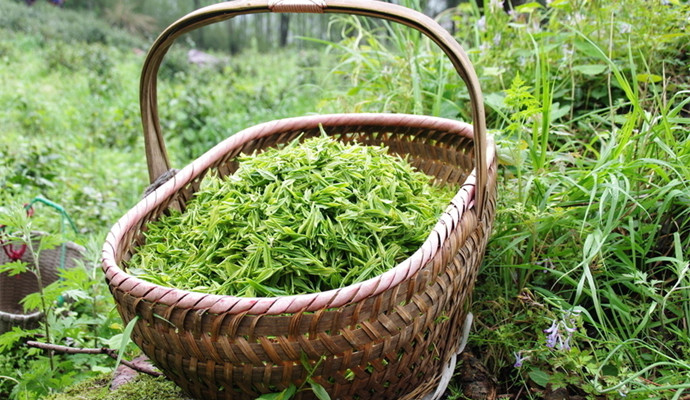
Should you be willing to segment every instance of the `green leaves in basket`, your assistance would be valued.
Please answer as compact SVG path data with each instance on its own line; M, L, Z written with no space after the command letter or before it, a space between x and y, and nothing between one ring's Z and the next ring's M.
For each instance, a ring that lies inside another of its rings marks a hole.
M412 254L424 241L454 194L454 190L430 185L431 178L418 171L402 158L388 154L385 148L342 143L324 136L249 156L239 156L240 167L236 173L223 179L213 176L206 177L202 187L188 203L185 213L174 212L147 226L145 245L141 246L128 265L129 272L157 284L202 292L242 296L275 296L324 291L363 281L386 271Z

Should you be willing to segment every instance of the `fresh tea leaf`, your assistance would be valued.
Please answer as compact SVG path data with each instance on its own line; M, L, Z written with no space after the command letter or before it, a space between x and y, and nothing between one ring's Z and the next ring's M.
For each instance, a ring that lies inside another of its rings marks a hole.
M209 293L243 296L278 296L329 290L365 280L381 274L412 254L424 241L454 194L452 189L432 186L430 177L418 171L402 158L388 154L384 147L342 143L323 136L289 144L281 149L269 149L260 154L239 156L240 165L236 173L223 179L213 176L206 177L202 187L187 204L185 213L173 212L147 225L146 240L128 264L129 272L149 281L163 285Z

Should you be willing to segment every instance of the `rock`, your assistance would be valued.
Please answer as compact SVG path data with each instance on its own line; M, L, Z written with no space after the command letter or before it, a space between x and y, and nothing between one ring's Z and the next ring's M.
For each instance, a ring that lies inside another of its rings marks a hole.
M544 400L570 400L571 398L569 393L567 389L565 388L560 388L553 390L552 391L550 387L545 391L544 396Z
M119 365L115 371L110 388L111 390L115 390L124 384L129 382L133 380L139 373L133 369L130 368L124 365ZM147 366L150 368L152 367L147 356L142 355L135 358L131 361L134 365L140 366Z
M456 379L460 384L463 389L463 394L467 399L478 400L495 400L497 397L497 383L495 377L493 377L482 363L470 352L463 352L460 356L460 364L456 370Z

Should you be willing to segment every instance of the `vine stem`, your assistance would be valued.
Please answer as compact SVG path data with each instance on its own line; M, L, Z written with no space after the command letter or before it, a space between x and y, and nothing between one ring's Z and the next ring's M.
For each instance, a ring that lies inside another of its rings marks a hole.
M30 347L39 348L45 350L58 352L68 354L104 354L113 359L118 359L117 350L104 347L98 348L79 348L34 341L27 341L26 345ZM136 371L156 377L160 376L163 374L152 367L148 367L133 363L130 361L122 359L120 363Z

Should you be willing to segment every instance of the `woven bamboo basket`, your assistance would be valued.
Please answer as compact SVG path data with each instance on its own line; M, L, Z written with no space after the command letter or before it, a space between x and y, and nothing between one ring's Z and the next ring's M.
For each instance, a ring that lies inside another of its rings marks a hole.
M482 97L475 71L459 44L433 20L419 13L397 5L375 1L346 0L318 1L296 0L288 1L245 0L217 4L197 10L172 24L155 40L143 66L140 95L149 177L152 183L171 173L158 118L156 86L158 68L167 50L179 36L196 28L244 14L276 12L343 13L381 18L406 25L424 33L444 51L469 89L473 124L427 116L394 114L345 114L298 117L263 123L238 132L193 161L144 198L112 227L103 248L103 267L109 287L125 324L138 317L132 335L133 340L171 380L196 399L249 399L304 383L309 373L302 360L309 360L312 380L322 385L333 399L423 399L438 391L442 375L460 348L474 282L492 226L496 192L496 164L494 144L486 134ZM320 128L338 140L388 146L391 153L407 156L414 165L444 184L456 184L460 189L422 246L410 257L382 275L360 283L327 292L270 298L249 298L204 294L155 285L127 274L126 263L142 243L146 225L171 209L182 210L211 170L223 177L237 170L236 156L289 142L294 139L320 135ZM312 391L299 391L297 399L316 399Z
M41 311L25 312L20 302L24 297L39 290L37 277L30 271L11 276L5 273L0 273L0 334L10 331L15 326L26 329L32 329L37 327L42 315ZM72 242L68 242L63 245L41 251L38 264L41 272L42 286L46 286L58 280L58 273L63 260L65 269L75 267L77 262L83 258L84 248ZM19 260L33 266L34 261L33 257L29 251L25 251ZM0 265L13 261L4 251L0 251ZM38 248L39 240L34 240L33 247ZM37 231L35 235L41 235Z

